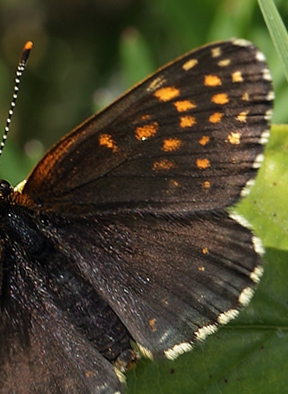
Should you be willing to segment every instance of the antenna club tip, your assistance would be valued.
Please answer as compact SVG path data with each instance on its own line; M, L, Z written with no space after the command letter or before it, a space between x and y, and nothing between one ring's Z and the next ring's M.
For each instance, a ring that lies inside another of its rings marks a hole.
M24 46L20 60L20 62L21 64L23 61L24 65L27 61L29 57L31 50L33 46L33 43L30 41L28 41Z
M31 50L33 46L33 43L30 41L26 42L26 43L24 47L24 51L29 50Z

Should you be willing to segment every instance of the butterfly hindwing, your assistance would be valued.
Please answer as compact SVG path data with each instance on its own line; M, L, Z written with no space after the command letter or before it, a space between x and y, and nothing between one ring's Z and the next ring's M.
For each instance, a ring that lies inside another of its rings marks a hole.
M105 299L131 333L132 339L153 356L162 355L170 349L185 342L193 342L201 337L201 330L207 326L207 331L214 330L223 321L236 316L238 308L251 297L251 291L262 272L261 259L254 249L254 238L249 230L240 225L225 212L217 212L206 215L174 217L135 214L127 215L103 215L97 219L97 226L93 225L94 220L86 218L86 226L71 215L62 222L57 224L58 231L57 236L61 243L61 247L68 256L73 256L82 274ZM248 292L246 300L244 288Z

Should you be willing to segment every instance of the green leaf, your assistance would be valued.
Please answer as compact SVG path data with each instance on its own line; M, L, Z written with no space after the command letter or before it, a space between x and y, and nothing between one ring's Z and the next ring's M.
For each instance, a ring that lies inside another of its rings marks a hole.
M130 88L132 86L145 78L154 71L155 71L156 67L152 59L152 55L149 47L141 35L139 31L133 28L127 28L122 34L122 38L120 42L120 51L122 67L121 70L121 74L124 81L124 85L126 89Z
M25 179L32 168L36 163L36 159L30 159L24 151L16 147L14 143L9 140L5 146L5 154L1 155L0 175L0 179L5 179L11 183L14 186ZM39 159L39 157L36 158Z
M285 250L288 250L288 212L287 208L288 162L288 125L272 126L270 141L265 150L265 160L258 174L256 184L247 198L242 203L238 211L246 217L253 225L256 232L262 240L265 247L272 247Z
M258 0L259 5L270 33L272 39L275 47L281 60L283 65L287 81L288 79L288 36L287 31L273 0Z

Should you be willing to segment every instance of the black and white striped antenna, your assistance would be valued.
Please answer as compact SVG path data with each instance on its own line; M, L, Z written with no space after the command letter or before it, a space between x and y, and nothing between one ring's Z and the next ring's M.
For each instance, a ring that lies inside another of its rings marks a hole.
M28 41L25 45L22 52L18 65L16 73L15 84L11 103L6 122L6 126L5 127L4 132L0 146L0 155L1 157L3 151L9 130L11 121L16 103L18 95L20 80L23 73L33 45L32 41Z

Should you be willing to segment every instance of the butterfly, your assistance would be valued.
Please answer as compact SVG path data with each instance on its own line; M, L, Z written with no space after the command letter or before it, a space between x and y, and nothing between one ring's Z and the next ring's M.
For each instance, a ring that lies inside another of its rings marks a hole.
M269 136L269 125L274 97L270 73L263 54L252 44L244 40L235 39L210 44L190 52L164 67L125 94L105 109L87 120L55 144L38 163L26 180L14 188L5 180L0 181L0 394L121 393L125 389L123 373L137 362L140 354L150 358L164 356L171 360L191 349L194 342L200 341L237 315L240 307L248 303L263 271L261 241L253 234L247 220L226 210L240 198L248 194L263 159L263 147ZM25 61L31 48L27 45L23 57Z

